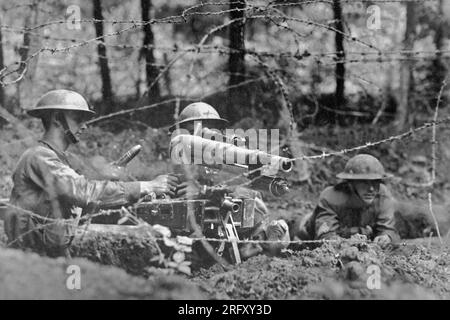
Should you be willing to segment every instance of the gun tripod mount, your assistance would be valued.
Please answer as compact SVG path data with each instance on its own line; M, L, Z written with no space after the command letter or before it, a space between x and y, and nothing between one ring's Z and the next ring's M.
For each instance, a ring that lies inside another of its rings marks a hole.
M231 242L232 256L233 262L237 264L241 264L241 259L237 241L239 241L239 236L236 229L235 223L233 220L233 213L237 213L240 209L240 205L237 203L232 201L231 197L225 197L223 201L219 210L219 219L221 224L219 226L222 230L219 229L219 235L222 234L225 238ZM218 249L218 254L222 255L225 248L225 242L222 242Z

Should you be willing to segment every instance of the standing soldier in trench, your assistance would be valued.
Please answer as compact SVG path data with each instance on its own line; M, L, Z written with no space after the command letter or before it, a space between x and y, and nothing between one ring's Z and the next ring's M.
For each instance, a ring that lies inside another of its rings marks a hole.
M336 176L344 181L334 186L327 187L321 194L317 205L313 213L304 217L297 225L293 233L302 240L337 240L350 237L356 234L361 234L378 244L383 248L392 242L398 241L399 237L394 225L395 200L383 182L388 176L379 160L369 154L359 154L350 159L347 163L343 172Z
M151 181L124 182L112 181L90 180L73 169L65 153L69 146L78 142L81 134L86 128L85 122L94 114L87 102L79 93L67 90L53 90L42 96L33 109L29 110L27 114L41 119L45 130L44 135L37 145L26 150L19 160L13 175L14 184L5 218L5 230L10 244L16 247L29 248L39 253L53 257L60 256L70 257L69 247L72 240L81 209L96 208L100 209L116 207L129 204L148 194L175 194L177 178L170 175L162 175Z
M282 249L289 245L285 242L290 240L288 226L284 220L270 220L270 214L259 192L238 186L214 186L214 175L211 169L198 165L182 165L175 168L176 172L185 176L184 180L177 188L177 196L192 199L207 199L213 201L225 193L237 197L251 198L255 200L255 226L251 233L251 238L261 240L267 240L274 241L274 243L248 243L240 246L239 250L242 258L245 259L260 253L264 253L270 255L278 255ZM173 138L177 133L177 129L185 130L191 134L197 134L195 126L199 125L201 128L205 128L222 133L228 121L221 118L215 108L208 104L201 102L195 102L185 107L180 114L177 121L170 129Z

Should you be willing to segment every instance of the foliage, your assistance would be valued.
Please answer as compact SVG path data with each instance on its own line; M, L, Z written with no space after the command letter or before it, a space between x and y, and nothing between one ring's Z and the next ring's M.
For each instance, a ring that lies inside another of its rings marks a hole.
M334 109L334 102L326 97L333 93L334 85L334 50L333 14L331 6L322 2L291 6L280 6L287 1L276 1L262 13L263 18L247 19L245 32L246 48L251 51L272 53L274 58L246 54L247 79L266 78L245 86L240 99L245 116L259 115L276 123L282 100L273 80L256 60L260 59L283 79L289 91L300 125L304 125L304 116L309 115L308 124L328 118L351 118L364 122L373 119L385 99L391 99L390 108L382 119L388 122L392 117L388 115L395 111L396 94L384 96L385 87L395 93L399 86L398 66L403 55L398 53L401 49L405 24L405 8L402 2L387 2L377 3L381 11L381 29L367 28L369 2L343 2L343 17L345 24L345 49L347 53L346 74L346 90L347 102L344 111L358 111L369 116L362 116L349 113L330 117L329 109ZM226 10L228 5L210 5L197 6L188 13L201 12L187 17L184 23L152 23L156 47L154 52L158 69L167 72L158 80L163 100L174 95L182 98L182 107L188 103L184 98L195 99L214 93L211 99L223 112L230 107L224 99L228 93L225 89L229 76L226 71L228 55L216 50L201 50L184 54L178 50L197 44L213 28L227 22L227 13L213 14ZM45 51L33 59L26 76L20 84L6 86L7 102L6 107L15 114L20 114L35 102L40 95L50 89L63 87L77 90L89 98L98 109L102 109L100 76L97 65L96 41L85 45L58 52ZM112 111L145 105L144 61L139 58L143 34L141 26L106 38L115 101ZM43 47L64 48L95 37L94 26L89 21L92 17L92 4L80 0L69 3L80 7L83 21L80 30L70 29L64 24L50 24L33 29L29 54ZM38 1L36 6L15 6L5 1L0 2L4 12L1 24L19 29L29 25L40 26L47 22L66 19L68 2ZM433 55L428 54L418 60L415 70L417 108L414 112L429 115L439 86ZM415 4L419 14L414 50L434 50L433 36L439 26L445 31L443 37L447 38L447 17L439 14L435 1ZM140 6L138 0L103 1L106 35L130 27L128 23L110 23L117 20L140 21ZM197 1L173 1L169 2L153 0L153 16L157 19L179 15L191 6L198 5ZM19 60L18 53L23 43L23 33L3 27L5 66ZM222 28L208 37L205 45L224 46L228 44L227 28ZM151 114L151 127L159 126L158 119L164 119L162 125L168 125L166 112L173 113L174 109L161 108ZM251 0L246 3L250 7L263 5L262 1ZM383 52L378 62L375 48ZM443 51L449 44L444 43Z

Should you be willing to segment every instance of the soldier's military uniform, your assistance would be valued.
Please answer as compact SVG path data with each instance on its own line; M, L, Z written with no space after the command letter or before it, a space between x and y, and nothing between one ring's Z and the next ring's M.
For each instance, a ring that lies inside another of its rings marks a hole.
M26 150L21 157L13 174L13 187L10 199L10 204L18 208L10 211L6 220L6 231L9 239L15 240L18 246L28 247L49 255L59 255L61 251L68 247L73 235L79 208L85 209L94 207L101 208L115 207L138 201L140 194L140 182L125 182L97 181L89 180L72 169L64 153L45 141L40 141L39 145ZM66 219L55 222L50 219Z
M318 203L313 213L305 217L300 224L298 235L301 239L308 240L333 239L338 237L349 238L355 234L362 234L372 240L380 236L387 235L393 243L399 239L394 223L395 200L385 185L381 183L374 199L370 204L365 203L355 191L350 182L354 180L381 180L387 177L382 166L375 157L367 155L359 155L349 160L343 172L337 176L345 181L334 186L328 187L321 193Z
M125 205L137 201L140 196L154 191L152 182L121 182L90 180L75 170L70 164L66 153L46 139L44 134L44 139L39 141L38 145L26 150L19 160L12 177L14 184L10 198L10 202L5 217L5 230L11 246L31 248L35 251L52 256L57 256L61 255L70 256L68 249L82 211L91 212L95 209L109 208ZM86 100L78 93L67 90L53 90L44 95L38 102L34 108L28 111L30 115L43 119L46 123L46 134L52 129L53 139L63 146L78 142L77 134L71 130L68 120L69 118L73 127L79 126L78 130L84 126L84 120L95 112L90 110ZM169 182L162 182L163 189L167 190Z
M344 182L334 186L326 188L321 194L317 205L312 215L305 222L305 229L308 234L302 238L313 239L329 239L337 236L348 238L355 234L359 234L366 235L370 240L379 235L386 234L395 242L398 237L394 225L394 200L385 185L380 185L380 191L373 203L368 206L362 202L346 182Z

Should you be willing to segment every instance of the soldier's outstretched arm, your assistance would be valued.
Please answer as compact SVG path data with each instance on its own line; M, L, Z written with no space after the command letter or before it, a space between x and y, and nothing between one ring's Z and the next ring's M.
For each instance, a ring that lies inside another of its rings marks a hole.
M315 237L313 237L317 240L328 239L332 239L339 238L337 231L338 231L340 225L337 213L333 209L325 198L321 195L318 203L314 211L313 215L315 222Z
M84 208L93 203L100 208L105 208L118 206L136 202L139 198L147 193L152 192L158 193L170 190L170 185L176 185L176 183L165 179L161 179L148 182L121 182L90 180L77 173L69 166L63 163L53 151L43 148L39 152L29 159L26 169L31 180L38 186L47 191L51 200L61 199L69 203L79 207Z
M375 238L374 240L378 237L383 236L387 236L390 238L390 242L399 242L400 238L397 231L395 227L395 219L394 217L396 202L392 197L382 197L380 205L380 211L376 219L374 231Z

